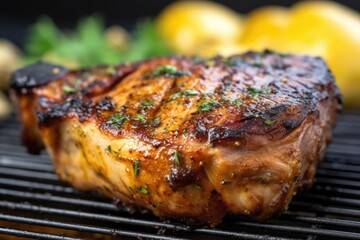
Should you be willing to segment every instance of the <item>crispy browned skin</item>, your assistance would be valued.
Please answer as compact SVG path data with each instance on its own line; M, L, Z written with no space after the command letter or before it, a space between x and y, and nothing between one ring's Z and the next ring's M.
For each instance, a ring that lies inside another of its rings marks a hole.
M75 187L84 190L96 190L127 203L147 208L160 217L194 220L214 226L220 222L226 213L243 214L262 220L286 209L292 197L300 188L311 187L318 162L322 159L327 144L331 139L331 129L335 122L336 113L340 105L340 96L333 77L323 60L315 57L286 55L280 55L267 51L262 53L250 52L228 58L217 57L213 59L185 58L179 57L159 58L133 64L72 71L42 63L18 71L14 75L12 84L18 96L26 141L38 143L29 145L31 152L38 152L41 145L40 134L55 164L57 174ZM38 76L39 68L48 68L48 73ZM34 109L26 107L34 102ZM166 65L167 71L158 71ZM28 85L31 78L36 81Z

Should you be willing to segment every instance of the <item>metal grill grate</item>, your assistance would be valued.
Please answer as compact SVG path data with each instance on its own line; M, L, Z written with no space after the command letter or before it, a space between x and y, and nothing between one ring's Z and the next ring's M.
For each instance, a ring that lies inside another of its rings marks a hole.
M39 156L28 155L20 144L19 135L19 125L14 116L0 123L0 239L15 239L19 237L25 239L112 239L116 237L123 239L141 238L150 239L218 239L240 238L247 239L360 239L360 112L346 112L341 115L334 133L334 141L329 147L324 161L319 168L315 184L311 191L295 198L292 202L288 211L277 218L271 219L265 222L256 222L244 217L227 217L219 227L213 229L205 227L193 228L174 222L163 222L149 214L142 214L132 215L115 207L109 200L94 194L78 192L59 180L53 172L53 168L47 154L43 153Z

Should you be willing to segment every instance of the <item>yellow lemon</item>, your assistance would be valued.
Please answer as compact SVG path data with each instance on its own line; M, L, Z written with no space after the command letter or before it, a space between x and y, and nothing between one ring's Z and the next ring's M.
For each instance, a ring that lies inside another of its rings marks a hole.
M360 88L360 69L357 62L360 55L360 17L358 13L342 5L332 2L321 1L309 2L305 1L293 6L291 19L286 36L282 39L283 41L279 50L284 51L322 56L328 63L344 96L345 105L352 107L360 107L360 101L358 95Z
M262 50L268 48L275 50L279 50L281 41L280 40L285 33L288 27L290 16L288 9L283 7L275 6L267 6L256 9L249 13L245 20L245 25L241 43L246 46L246 48L254 50Z
M162 12L161 12L156 21L158 29L164 38L165 38L176 53L185 54L191 54L198 53L200 48L210 48L215 45L219 46L220 45L232 44L239 41L242 33L243 25L242 17L231 9L213 2L203 1L177 1L166 7Z

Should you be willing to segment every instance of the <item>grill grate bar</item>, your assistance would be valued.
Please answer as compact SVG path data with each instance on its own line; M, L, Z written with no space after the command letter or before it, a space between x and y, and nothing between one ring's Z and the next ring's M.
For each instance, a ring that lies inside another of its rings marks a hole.
M144 220L139 220L135 221L131 218L125 218L117 216L111 216L107 215L83 213L69 210L63 210L51 208L41 207L33 205L18 203L14 203L1 201L0 206L7 207L13 209L27 210L51 214L56 214L82 218L86 218L120 223L138 225L150 227L165 227L167 228L185 231L190 231L188 227L184 227L179 225L169 224L155 223L154 221L148 222L144 222ZM307 221L319 223L325 223L335 225L348 226L352 227L357 224L356 222L343 220L341 221L332 221L326 218L316 218L305 217L301 218L296 219L298 220ZM209 233L215 233L218 231L213 229L200 228L194 230L194 232ZM240 234L235 232L227 231L228 236L241 237L248 237L242 233ZM282 225L271 225L271 230L284 230ZM341 232L330 232L331 236L340 236ZM258 224L258 227L262 227L262 223L252 223L254 226ZM352 239L356 236L360 237L360 233L359 235L349 235ZM224 230L219 233L216 234L224 234ZM295 213L288 212L287 214L290 215ZM315 233L313 232L305 232L308 233ZM299 232L302 230L298 230Z
M8 149L1 147L0 148L0 156L15 157L19 158L22 157L22 158L27 160L30 161L35 160L33 161L38 161L51 162L49 158L50 157L44 154L36 155L30 155L23 149L24 150L13 151L9 151Z
M327 207L323 206L313 203L307 203L303 202L293 201L292 203L292 207L293 206L301 207L303 209L307 209L307 211L310 211L318 213L327 214L336 214L342 216L348 216L360 218L360 210L354 209L343 208L335 207Z
M4 195L8 196L17 197L28 199L40 200L44 201L62 203L66 203L70 205L74 205L78 206L89 207L108 210L113 210L117 211L118 209L115 205L108 203L78 199L74 198L62 197L54 196L47 194L41 194L28 192L11 190L1 189L0 190L0 195Z
M84 218L92 220L96 220L109 222L120 223L131 225L135 225L139 226L155 228L165 228L175 230L189 231L189 227L185 226L172 224L168 223L164 223L156 221L140 220L132 218L129 218L118 216L107 215L96 213L81 212L77 211L61 209L45 207L34 205L29 204L17 203L6 201L0 201L0 207L4 207L12 209L25 210L29 211L40 212L50 214L54 214L71 217Z
M0 234L4 234L16 236L21 237L33 238L40 239L44 239L63 240L82 240L78 238L77 238L61 236L62 235L56 235L44 233L33 232L31 231L6 228L0 226Z
M356 139L342 138L338 138L334 140L334 144L335 143L343 145L347 145L360 146L360 139Z
M336 164L337 163L343 163L347 164L360 165L359 158L359 156L348 156L344 157L344 155L339 154L341 155L331 154L331 155L327 153L325 155L325 161L327 162Z
M65 193L74 193L77 191L70 187L65 187L58 185L49 184L43 183L37 183L33 181L28 181L18 180L6 178L1 178L0 176L0 184L11 186L27 188L32 189L36 189L50 191Z
M334 185L338 186L340 185L343 187L351 187L360 188L360 182L358 181L354 181L338 179L326 177L316 177L316 183L319 184Z
M360 173L360 166L358 165L349 164L335 163L331 163L325 162L320 165L320 169L319 170L325 169L328 170L335 170L339 171L339 170L343 171L350 172Z
M96 201L84 200L72 197L65 197L55 196L48 194L43 194L28 192L12 190L0 189L0 195L10 196L25 199L41 200L42 201L57 203L65 203L68 205L87 207L99 209L118 211L118 209L115 205L108 203ZM357 209L360 205L359 201L355 199L348 199L336 197L326 197L320 195L310 194L305 194L302 198L306 197L311 198L318 200L326 200L340 204L347 205L347 207L351 206L355 206L355 209L350 209L354 215L356 214ZM301 203L298 199L294 199L293 203L294 203L296 207L297 203L304 205L306 204L303 200ZM343 214L347 215L347 210ZM308 203L309 206L313 203Z
M309 194L304 194L303 197L304 197L317 200L328 201L328 203L333 202L333 203L345 205L350 206L360 207L360 202L358 199L354 199L337 197L333 197L320 195L313 194L307 193Z
M152 234L138 232L136 233L128 231L115 229L111 229L107 228L75 224L71 224L62 222L58 222L46 220L24 217L15 216L11 215L3 214L0 213L0 219L9 221L29 224L33 224L45 226L61 228L80 231L85 231L94 233L98 233L115 236L119 235L120 236L130 237L143 238L154 239L175 240L181 240L186 238L168 237Z
M314 185L315 192L319 191L323 191L328 193L333 192L337 193L338 194L344 194L352 196L358 198L360 197L360 190L348 189L341 188L337 187L327 186L316 185L315 187Z
M52 163L51 159L47 156L43 156L42 158L38 157L42 155L30 155L25 158L24 157L23 155L19 157L20 156L11 156L7 155L6 157L2 157L5 159L16 162L20 162L29 163L29 162L37 164L37 163L47 165L49 166L53 166Z
M0 174L15 176L31 178L45 180L58 180L58 176L52 173L45 173L39 174L39 172L32 171L22 170L6 167L0 167Z
M232 232L219 230L206 228L198 228L200 229L195 229L194 232L199 233L209 234L212 235L216 235L224 237L228 237L239 238L247 239L262 240L260 239L267 240L290 240L294 238L292 238L272 237L268 235L248 234L249 233L236 232Z
M275 230L274 229L278 230L295 232L302 233L319 235L329 237L337 237L347 239L360 239L360 233L356 233L340 231L327 229L314 228L310 228L291 226L285 226L287 225L281 226L277 225L275 226L271 224L256 223L246 222L237 222L236 224L241 226L252 227Z
M360 174L356 173L348 172L344 172L332 170L320 169L318 169L318 175L323 176L330 176L336 178L346 178L358 180L360 179Z
M99 231L98 228L91 226L87 226L76 224L67 224L65 223L52 221L21 217L3 214L0 214L0 219L19 222L36 224L57 227L72 229L77 230L94 232L108 234L113 234L115 233L122 236L139 237L147 237L153 239L179 239L177 238L167 238L163 236L156 238L152 236L139 235L138 233L134 233L128 232L127 235L124 235L124 231L113 229L109 232L105 229L104 231ZM207 234L223 236L239 238L253 239L280 240L286 240L290 238L285 238L273 237L266 235L254 234L250 234L241 232L237 232L220 230L205 228L192 229L188 227L181 227L180 225L168 224L163 224L162 226L156 225L150 225L150 227L155 228L160 228L160 227L178 231L181 230L187 232L203 233ZM7 204L12 208L22 204L11 203ZM48 211L43 211L47 208L39 207L42 209L39 211L48 213ZM125 221L122 223L126 223L130 224L131 219ZM144 226L143 219L139 225ZM4 202L0 202L0 206L2 206ZM121 220L121 217L117 217L117 219ZM119 223L123 222L115 220ZM150 223L154 224L154 220ZM79 216L83 218L83 215ZM114 220L110 221L113 222ZM24 208L21 209L24 210Z
M7 158L1 157L0 158L0 164L5 167L10 167L20 169L34 170L36 171L49 172L53 173L54 171L54 169L52 165L50 164L38 163L34 162L16 161Z
M300 215L289 212L282 213L287 219L300 221L309 223L318 224L324 224L336 226L341 226L345 227L354 228L355 229L359 227L359 222L357 221L347 220L339 219L335 219L324 217L319 217L299 216Z

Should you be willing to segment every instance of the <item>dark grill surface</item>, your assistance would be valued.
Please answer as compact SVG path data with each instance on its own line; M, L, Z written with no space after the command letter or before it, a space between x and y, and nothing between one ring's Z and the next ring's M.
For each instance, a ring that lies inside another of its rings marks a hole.
M140 214L132 215L115 207L109 200L95 194L78 192L59 180L53 171L50 159L45 152L38 156L27 154L19 139L19 123L12 117L0 123L0 239L34 238L39 239L111 239L115 237L119 239L143 238L148 239L229 239L233 238L254 239L360 239L360 112L344 112L339 118L338 124L334 131L334 141L328 148L325 159L319 168L316 178L316 182L311 191L294 198L288 210L279 217L263 222L256 222L244 217L228 216L219 227L213 229L205 227L191 228L180 223L168 222L161 221L149 214Z

